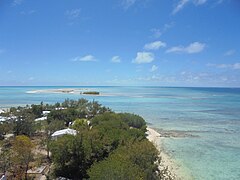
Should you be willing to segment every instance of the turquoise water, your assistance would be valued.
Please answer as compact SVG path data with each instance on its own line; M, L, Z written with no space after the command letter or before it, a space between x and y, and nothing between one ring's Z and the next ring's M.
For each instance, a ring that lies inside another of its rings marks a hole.
M166 138L164 141L164 146L167 152L188 172L197 180L203 179L209 180L214 179L218 180L233 179L240 179L240 89L236 88L178 88L156 87L67 87L70 88L88 88L99 91L104 95L102 96L83 96L79 94L28 93L25 92L29 91L43 89L56 89L65 87L0 87L0 108L21 105L40 103L42 100L45 103L51 103L60 102L67 98L76 99L83 97L92 100L94 99L118 112L131 112L142 115L154 127L169 130L173 130L192 131L190 133L199 137L174 138Z

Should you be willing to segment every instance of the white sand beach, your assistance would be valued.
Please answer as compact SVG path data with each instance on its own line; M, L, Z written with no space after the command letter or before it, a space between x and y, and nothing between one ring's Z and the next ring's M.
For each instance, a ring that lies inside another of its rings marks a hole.
M167 167L168 169L167 173L172 179L177 180L191 180L192 178L188 175L186 175L178 164L165 152L164 152L163 148L162 141L164 137L161 137L160 133L159 133L155 130L153 128L147 127L147 135L148 133L147 139L153 143L157 148L160 151L161 163L159 166L160 171L161 170ZM167 177L166 179L168 179Z
M138 98L142 98L145 96L133 94L123 93L119 93L103 92L99 92L99 91L98 89L90 88L60 88L58 89L48 89L30 90L26 91L27 94L72 94L84 96L93 96L110 97L131 97ZM100 93L99 94L95 94L87 93L85 92L93 92L91 91L95 91Z
M62 88L60 89L48 89L34 90L30 90L25 92L28 94L45 94L43 93L50 94L74 94L84 96L107 96L109 95L105 95L98 93L100 94L87 93L90 92L94 92L92 91L96 92L94 91L98 92L94 89L80 88Z

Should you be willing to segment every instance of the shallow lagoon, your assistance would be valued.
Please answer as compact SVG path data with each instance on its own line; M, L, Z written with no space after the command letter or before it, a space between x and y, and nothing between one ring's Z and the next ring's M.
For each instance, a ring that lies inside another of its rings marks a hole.
M69 88L75 88L95 90L100 92L102 96L89 96L77 94L49 93L26 93L29 91L49 89L59 89L65 87L0 87L0 107L8 107L20 105L33 104L42 102L49 103L62 102L65 98L76 99L83 97L92 100L94 99L118 112L131 112L142 115L153 127L168 130L178 130L191 133L194 137L164 138L164 145L165 149L176 161L187 172L196 179L240 179L240 109L240 89L226 88L189 88L133 87L66 87Z

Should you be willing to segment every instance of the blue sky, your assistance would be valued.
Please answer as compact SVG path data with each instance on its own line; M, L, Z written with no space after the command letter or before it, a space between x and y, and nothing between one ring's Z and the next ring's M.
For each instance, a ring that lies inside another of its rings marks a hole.
M240 2L236 0L60 0L43 0L39 1L23 0L1 0L0 5L0 85L146 85L169 86L215 86L240 87Z

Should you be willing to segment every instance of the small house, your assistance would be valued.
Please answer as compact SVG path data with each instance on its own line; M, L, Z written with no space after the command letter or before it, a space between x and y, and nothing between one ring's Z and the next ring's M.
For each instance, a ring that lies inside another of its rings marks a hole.
M50 136L55 139L56 138L60 137L64 135L68 135L66 134L70 135L74 135L74 137L77 133L77 131L73 129L67 128L68 129L64 129L57 131L56 131Z

